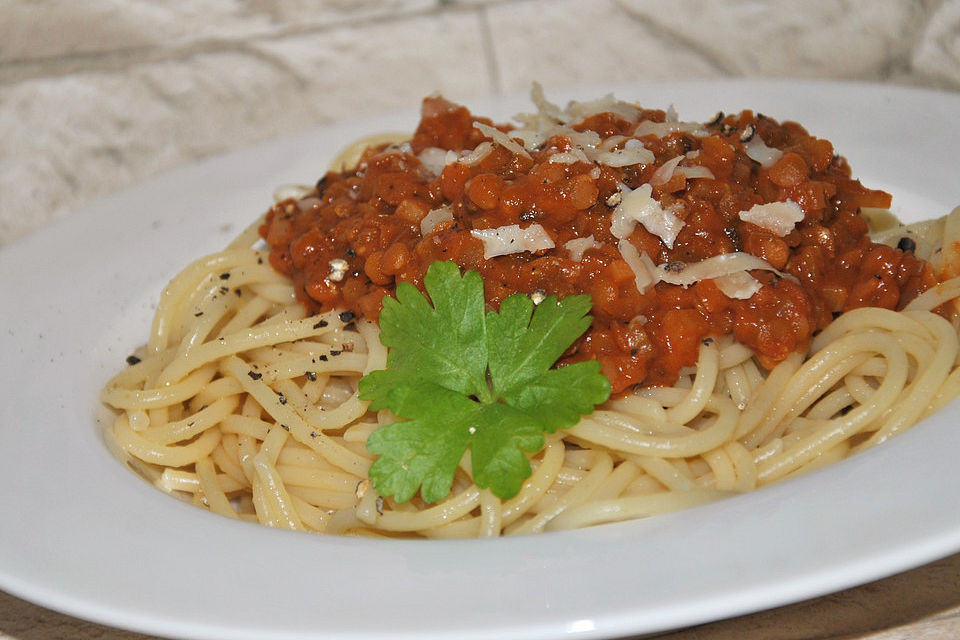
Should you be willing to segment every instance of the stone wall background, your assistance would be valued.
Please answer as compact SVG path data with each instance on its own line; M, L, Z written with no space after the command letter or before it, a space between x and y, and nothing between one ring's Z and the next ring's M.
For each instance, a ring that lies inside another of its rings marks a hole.
M168 169L267 138L321 124L417 105L424 95L438 90L455 98L526 90L534 79L549 87L591 83L725 77L809 77L862 80L960 91L960 0L730 0L723 2L684 0L175 0L0 0L0 246L87 202Z

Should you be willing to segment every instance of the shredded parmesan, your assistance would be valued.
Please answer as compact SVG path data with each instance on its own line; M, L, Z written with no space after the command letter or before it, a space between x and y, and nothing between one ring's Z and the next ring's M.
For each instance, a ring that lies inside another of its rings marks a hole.
M661 274L660 279L668 283L687 287L701 280L714 279L740 272L752 270L766 270L774 272L781 276L785 275L757 256L742 252L733 252L715 256L698 262L690 263L668 263L657 267Z
M634 273L636 288L642 293L659 282L664 282L685 287L690 286L701 280L713 279L722 292L730 298L747 299L756 293L763 285L747 272L750 270L766 270L774 272L783 277L792 277L777 270L764 260L750 254L739 252L718 255L699 262L689 263L676 262L656 265L646 253L638 251L635 246L626 239L621 239L617 245L621 255Z
M595 241L594 236L591 234L590 236L572 239L565 243L564 247L569 253L572 260L580 262L585 251L592 248L599 248L601 245Z
M540 116L557 123L562 122L563 114L560 108L546 99L542 85L538 82L533 82L531 90L531 100L537 108Z
M655 157L652 151L648 150L643 146L642 142L636 139L628 139L622 149L616 150L595 152L594 159L598 163L613 167L620 167L629 166L637 164L650 164L655 161Z
M453 212L449 206L443 206L429 211L420 222L421 234L424 237L431 233L437 225L444 221L454 220Z
M590 116L600 113L612 113L628 121L636 122L640 113L640 109L637 105L618 100L612 94L608 94L600 99L584 102L571 102L567 108L566 113L572 121L582 120Z
M795 228L796 224L804 219L804 213L798 204L789 199L783 202L774 202L755 205L748 210L739 212L740 219L765 229L780 237L787 235Z
M673 212L662 208L659 202L652 198L652 188L650 184L644 184L632 191L625 185L621 187L621 198L614 211L611 218L611 232L617 239L623 239L630 235L637 222L641 223L647 230L660 238L668 248L672 249L677 236L685 224Z
M449 162L451 155L455 159L457 155L456 152L452 152L438 147L427 147L420 152L417 157L426 169L435 176L439 176L444 168Z
M318 198L310 196L312 197L306 197L298 201L297 202L297 207L300 211L304 212L309 211L312 209L318 209L322 204Z
M487 141L483 141L476 146L473 150L465 153L456 157L455 161L461 164L471 166L479 162L492 152L493 148L493 144Z
M737 272L714 278L715 283L724 295L730 298L739 299L747 299L753 296L762 286L758 280L745 271Z
M507 225L491 229L471 230L471 235L481 240L484 245L484 258L489 259L493 257L523 252L533 252L555 248L554 242L541 225L535 223L522 230L519 225Z
M699 165L694 165L692 166L681 166L677 167L676 172L681 173L688 179L702 178L715 179L715 176L709 168Z
M611 151L617 146L630 140L627 136L616 134L618 135L612 135L603 140L597 148L601 151Z
M611 112L626 120L636 122L640 114L639 106L615 100L611 95L592 102L572 102L563 111L544 97L542 86L534 84L530 97L538 110L536 114L519 114L513 118L522 126L510 131L509 137L498 130L494 134L487 125L474 125L499 144L507 145L503 138L508 138L510 143L520 139L526 151L538 150L550 137L561 136L569 140L572 148L553 154L548 160L552 163L590 162L613 167L621 167L639 164L652 164L655 160L654 154L643 146L642 141L618 135L603 139L593 130L578 131L569 125L596 113ZM622 144L622 148L614 148Z
M485 135L489 137L497 144L502 146L511 152L521 157L530 158L529 154L524 147L517 143L506 134L493 126L478 122L474 122L474 127L481 131Z
M618 244L618 249L625 262L629 265L635 276L635 285L638 291L642 293L646 291L648 287L655 285L660 279L657 267L645 252L641 253L635 246L626 239L621 239Z
M572 164L577 162L590 163L590 160L582 149L576 148L566 152L556 153L550 156L548 160L549 163L555 163Z
M676 168L685 157L681 155L679 155L662 164L653 175L650 180L650 184L654 186L668 182L672 177Z
M704 129L702 124L690 122L668 122L658 123L648 120L639 123L633 135L640 137L647 135L653 135L659 138L666 136L674 132L681 131L687 132L697 136L705 136L709 133Z
M767 146L759 135L754 135L752 139L744 145L744 150L748 157L761 164L762 168L770 168L782 157L783 152L778 149Z

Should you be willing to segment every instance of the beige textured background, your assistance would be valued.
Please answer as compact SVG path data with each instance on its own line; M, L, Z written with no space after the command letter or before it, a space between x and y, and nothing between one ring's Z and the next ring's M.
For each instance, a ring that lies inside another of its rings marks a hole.
M960 90L960 0L794 0L706 2L695 0L183 0L165 2L142 0L0 0L0 247L83 204L161 172L213 154L311 126L416 105L421 97L436 90L457 97L526 90L534 78L549 86L660 79L776 76L851 79ZM672 640L843 638L960 638L960 555L900 576L808 603L669 635ZM68 618L0 593L0 640L45 638L116 639L144 638Z

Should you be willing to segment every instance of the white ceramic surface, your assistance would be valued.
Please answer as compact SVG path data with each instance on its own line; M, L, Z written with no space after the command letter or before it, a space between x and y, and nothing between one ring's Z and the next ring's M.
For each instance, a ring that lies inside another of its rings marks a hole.
M377 119L310 131L169 173L96 203L0 251L0 589L55 609L114 626L174 637L250 639L313 638L596 638L659 631L768 608L869 581L960 550L960 477L957 402L916 428L863 455L795 480L725 501L643 521L513 539L465 541L370 541L290 533L220 518L170 498L143 482L111 457L98 431L98 390L146 334L153 302L166 280L191 259L217 249L268 206L274 185L314 181L339 145L372 130L409 129L416 124L416 110ZM960 148L960 96L884 86L808 82L722 81L583 88L547 93L553 100L588 99L607 91L653 108L674 104L683 119L706 119L717 110L754 109L776 118L800 120L812 133L832 140L865 184L893 192L896 211L908 219L941 215L960 201L955 149ZM524 97L488 99L473 110L502 120L529 107Z

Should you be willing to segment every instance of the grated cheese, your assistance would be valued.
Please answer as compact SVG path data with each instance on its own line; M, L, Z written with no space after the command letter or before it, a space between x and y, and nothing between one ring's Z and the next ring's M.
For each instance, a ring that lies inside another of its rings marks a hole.
M495 127L479 122L474 122L473 126L497 143L516 155L530 159L530 156L526 149L515 141L509 136Z
M439 176L446 165L450 163L451 153L454 160L457 156L456 152L448 151L438 147L427 147L420 152L417 157L425 168L434 176Z
M756 293L763 285L747 272L753 270L768 270L784 277L791 277L777 270L764 260L750 254L739 252L723 254L694 263L682 263L678 262L656 265L646 253L640 251L625 238L618 242L618 250L633 272L637 289L642 293L659 282L664 282L685 287L690 286L701 280L713 279L722 292L730 298L747 299Z
M758 280L745 271L737 272L714 278L715 283L724 295L730 298L739 299L748 299L754 295L762 286Z
M804 212L797 203L789 199L782 202L774 202L755 205L748 210L739 212L739 219L765 229L780 237L787 235L795 228L796 224L804 219Z
M466 165L471 166L479 162L492 152L493 148L493 144L487 141L483 141L476 146L473 150L456 156L454 161Z
M546 99L544 90L540 83L535 81L532 85L531 92L531 100L537 108L539 115L551 121L558 123L562 121L563 113L559 107Z
M670 263L658 266L661 280L669 283L687 287L701 280L714 279L749 270L768 270L784 277L788 277L759 257L743 252L733 252L715 256L698 262L690 263Z
M657 267L645 252L641 252L631 243L626 239L621 239L618 244L618 250L633 272L635 277L635 285L638 291L642 293L659 281L659 275Z
M783 153L781 150L767 146L759 135L755 135L748 143L744 144L744 150L747 156L759 163L764 168L770 168L782 157Z
M533 252L555 248L554 242L540 224L535 223L522 230L519 225L507 225L491 229L471 230L471 235L481 240L484 245L484 259L523 252Z
M659 202L652 198L652 188L650 184L644 184L633 190L623 185L621 191L622 196L611 217L611 232L617 239L623 239L631 234L637 222L641 223L647 230L660 238L667 247L672 249L677 236L685 223L671 211L662 208Z
M591 234L590 236L572 239L565 243L564 247L569 253L572 260L580 262L585 251L591 248L599 248L601 245L595 241L594 236Z
M648 135L652 135L661 138L675 132L680 131L687 132L699 137L703 137L710 134L701 124L692 122L668 122L658 123L648 120L639 123L634 133L635 136L640 137Z
M627 140L622 149L606 151L599 151L594 154L594 159L597 163L613 167L620 167L629 166L637 164L651 164L656 160L653 152L645 148L641 141L633 138Z
M654 186L668 182L672 177L678 165L685 157L681 155L678 155L662 164L653 175L650 180L650 184Z
M590 160L582 149L574 148L569 151L556 153L551 155L548 160L549 163L553 163L572 164L577 162L590 163Z
M710 169L701 165L694 165L692 166L681 166L677 167L676 172L682 173L687 179L703 178L714 179L716 178Z
M420 222L421 234L424 237L431 233L437 225L444 221L454 220L453 212L450 207L446 205L429 211Z
M640 109L637 105L618 100L612 94L608 94L603 97L595 100L583 102L572 101L565 111L571 121L578 121L600 113L612 113L628 121L635 122L639 117Z

